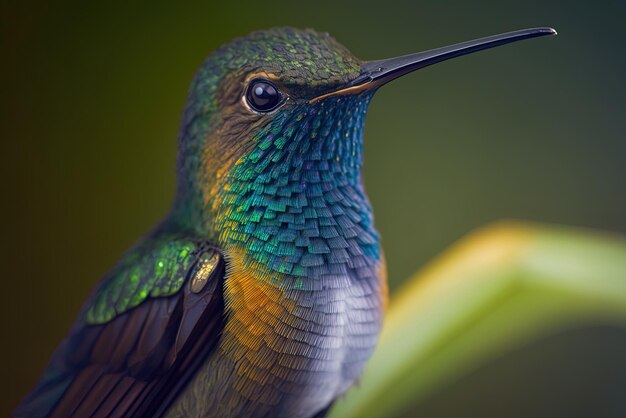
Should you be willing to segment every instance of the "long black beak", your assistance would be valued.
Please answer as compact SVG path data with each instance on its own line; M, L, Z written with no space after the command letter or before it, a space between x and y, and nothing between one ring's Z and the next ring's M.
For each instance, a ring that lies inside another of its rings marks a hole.
M322 95L310 100L313 102L329 96L340 94L355 94L365 90L377 88L403 75L439 62L471 53L522 40L538 37L557 34L556 30L548 27L540 27L515 31L464 42L445 47L389 59L364 62L361 67L361 74L347 86L339 90Z

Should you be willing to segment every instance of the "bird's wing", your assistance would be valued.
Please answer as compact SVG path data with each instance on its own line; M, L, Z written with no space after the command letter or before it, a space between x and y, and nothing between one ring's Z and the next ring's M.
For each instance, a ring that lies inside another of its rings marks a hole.
M150 417L162 415L194 372L216 346L221 334L224 308L222 290L225 268L223 259L217 250L205 243L168 236L149 239L128 253L119 264L103 281L84 309L71 332L55 353L42 380L15 412L14 416L89 417Z

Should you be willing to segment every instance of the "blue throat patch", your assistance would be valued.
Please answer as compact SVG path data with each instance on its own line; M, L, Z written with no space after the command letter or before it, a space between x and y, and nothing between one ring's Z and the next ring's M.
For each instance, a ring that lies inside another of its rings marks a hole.
M373 92L356 96L343 96L331 97L316 103L280 110L272 122L258 133L253 150L241 158L229 173L219 197L220 203L214 226L223 244L245 249L246 255L275 273L303 278L335 277L347 274L348 269L370 273L372 266L378 265L380 258L379 236L373 225L373 215L361 181L363 132L365 115ZM301 279L298 286L306 286Z

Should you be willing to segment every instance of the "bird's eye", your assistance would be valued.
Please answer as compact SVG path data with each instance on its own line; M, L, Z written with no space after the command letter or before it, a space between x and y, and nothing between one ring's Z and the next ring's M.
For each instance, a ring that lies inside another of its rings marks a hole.
M248 104L251 108L259 112L268 112L276 108L282 102L282 97L276 87L266 80L253 80L248 86L245 97Z

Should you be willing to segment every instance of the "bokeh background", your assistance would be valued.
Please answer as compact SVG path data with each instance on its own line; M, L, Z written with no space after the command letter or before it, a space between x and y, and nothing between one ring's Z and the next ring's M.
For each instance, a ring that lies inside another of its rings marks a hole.
M392 291L413 272L468 231L496 219L513 218L595 228L622 234L626 231L626 117L625 2L517 1L486 2L376 1L257 2L240 0L161 5L156 2L16 2L0 6L2 158L0 168L3 179L2 232L2 382L0 415L5 416L34 383L53 350L67 330L89 290L123 252L166 213L173 197L177 129L189 82L205 56L223 42L256 29L285 25L328 31L362 59L381 59L526 27L550 25L559 30L559 36L528 41L460 58L419 71L382 89L372 103L365 132L365 178L386 252ZM486 369L433 398L423 409L424 416L453 416L470 407L483 412L510 396L493 383L516 375L508 369L517 362L527 369L536 353L563 352L546 341L548 348L531 347L522 359ZM568 336L565 345L583 354L588 341L600 338L609 350L626 347L623 335L610 332L602 337L594 334Z

